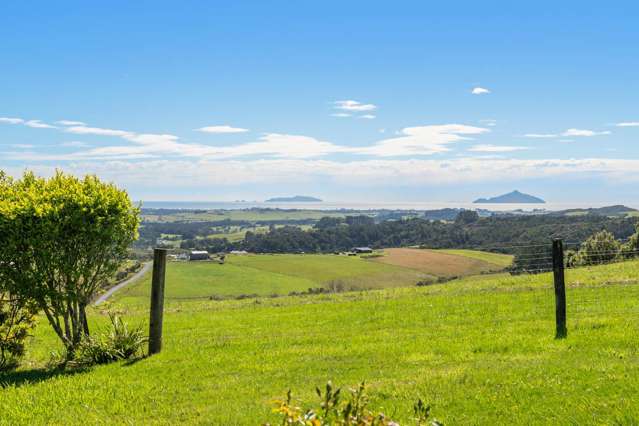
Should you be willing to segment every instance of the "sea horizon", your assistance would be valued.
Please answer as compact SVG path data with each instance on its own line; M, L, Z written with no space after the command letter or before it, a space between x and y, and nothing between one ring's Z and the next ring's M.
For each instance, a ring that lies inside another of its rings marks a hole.
M518 210L529 211L541 210L546 211L558 211L570 209L580 209L597 208L615 205L622 205L632 208L639 208L639 203L617 202L582 202L560 203L549 202L545 203L479 203L450 201L446 202L404 202L400 201L388 202L278 202L252 201L172 201L168 200L162 201L142 201L135 201L144 208L195 210L237 210L259 208L313 210L411 210L419 211L452 208L475 210L504 211L514 211Z

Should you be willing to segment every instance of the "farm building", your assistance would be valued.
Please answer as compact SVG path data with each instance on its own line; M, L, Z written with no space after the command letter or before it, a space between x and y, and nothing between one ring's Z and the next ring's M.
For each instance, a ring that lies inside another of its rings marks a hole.
M351 250L355 253L362 254L373 253L373 249L369 247L356 247Z
M189 256L189 260L191 261L204 260L208 260L210 259L209 254L207 251L191 251Z

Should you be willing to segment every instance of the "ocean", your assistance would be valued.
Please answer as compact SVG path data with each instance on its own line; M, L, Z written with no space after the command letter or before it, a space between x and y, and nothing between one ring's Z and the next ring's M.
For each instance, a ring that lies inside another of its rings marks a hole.
M149 208L179 209L190 210L212 210L216 209L233 210L259 208L297 209L320 210L380 210L384 209L391 210L435 210L447 208L461 208L474 210L479 209L494 211L505 211L522 210L526 211L541 210L554 211L578 208L592 208L608 206L616 204L622 204L628 207L639 208L639 203L635 202L631 203L556 203L534 204L477 204L465 202L372 202L368 203L348 202L308 202L288 203L248 201L142 201L142 207Z

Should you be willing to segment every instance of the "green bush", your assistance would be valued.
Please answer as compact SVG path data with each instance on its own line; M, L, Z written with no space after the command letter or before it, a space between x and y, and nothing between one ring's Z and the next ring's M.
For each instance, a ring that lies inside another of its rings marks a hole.
M134 206L126 192L109 183L102 182L95 176L86 176L83 180L59 171L49 178L41 178L27 171L21 179L12 179L0 171L0 284L6 292L35 303L68 351L73 352L78 344L90 334L87 316L87 308L104 282L111 280L126 258L130 244L136 239L140 220L138 208Z
M24 353L26 339L35 325L34 317L35 309L33 305L11 296L0 292L0 371L7 371L17 367L20 359Z
M110 363L120 360L124 360L133 358L141 354L143 346L147 340L140 327L130 329L127 324L118 315L110 314L111 326L109 331L97 337L89 337L81 342L72 355L72 363L76 365L87 366Z
M589 238L581 245L577 254L577 265L592 265L609 263L618 259L621 253L621 244L615 238L613 234L605 230L603 230L593 235Z
M319 399L319 404L308 408L303 408L296 404L289 389L285 400L276 400L273 412L281 415L281 425L326 426L399 426L399 424L380 412L373 411L368 408L369 399L366 393L366 385L362 382L357 388L351 389L346 397L342 398L341 388L335 389L329 380L323 393L319 388L315 388ZM427 425L434 426L442 426L436 419L430 420L430 408L419 398L413 407L414 421L419 426Z

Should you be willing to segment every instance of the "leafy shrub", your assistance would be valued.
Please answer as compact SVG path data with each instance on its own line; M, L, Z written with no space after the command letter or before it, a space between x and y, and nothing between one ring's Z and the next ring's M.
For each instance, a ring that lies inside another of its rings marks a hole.
M580 265L580 259L578 251L572 250L567 250L564 254L564 266L568 268L575 267Z
M136 260L132 265L127 268L127 272L129 273L133 273L136 272L141 269L142 266L141 262Z
M23 356L25 347L25 341L31 331L35 325L34 317L36 310L33 304L25 302L9 295L0 293L0 371L7 371L16 368L19 363L19 359Z
M88 337L79 344L73 356L72 364L86 366L109 363L120 360L130 359L140 354L143 346L147 340L140 327L130 329L127 324L116 314L109 314L111 323L111 327L109 331L97 337Z
M613 234L605 230L594 234L581 245L578 252L579 264L582 265L588 265L608 263L617 259L620 254L621 245L615 238Z
M276 400L273 412L280 415L282 419L281 424L286 425L321 426L337 425L342 426L399 426L399 424L388 417L383 413L373 411L368 408L369 399L366 393L366 387L363 381L357 388L351 389L346 398L342 398L341 388L335 389L330 381L326 385L324 393L317 387L316 392L319 398L319 405L304 409L297 405L293 400L291 391L289 390L285 400ZM420 398L413 406L414 419L417 425L442 426L436 419L430 420L430 406L425 405ZM270 425L266 422L265 426Z
M34 302L67 350L71 352L90 332L87 319L87 308L103 283L112 278L128 254L128 247L136 238L140 221L138 208L133 205L127 193L114 185L100 181L96 176L87 176L82 179L57 171L51 178L41 178L30 172L25 172L21 179L12 179L0 172L0 283L9 293Z
M636 232L629 237L627 242L622 247L622 255L626 258L631 258L639 256L639 224L637 224Z

